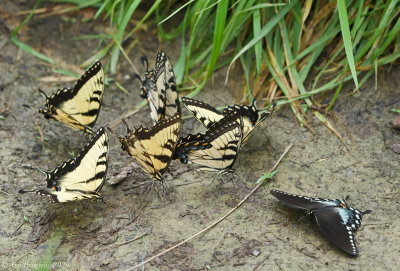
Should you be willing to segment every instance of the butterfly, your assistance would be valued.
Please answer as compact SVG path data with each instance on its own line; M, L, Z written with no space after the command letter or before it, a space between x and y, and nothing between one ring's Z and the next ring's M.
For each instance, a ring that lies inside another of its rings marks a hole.
M250 106L240 105L232 105L225 108L222 113L215 108L210 105L200 101L186 97L182 97L182 102L185 106L194 116L197 119L207 128L208 128L214 123L220 120L231 111L236 111L242 116L243 124L243 133L242 144L246 143L253 129L257 126L264 120L272 113L273 109L269 112L260 113L255 104L256 100L254 99L252 104Z
M355 239L353 231L357 230L361 225L362 215L372 212L369 210L363 212L348 206L344 199L341 200L337 199L336 200L315 198L291 194L276 190L271 190L270 193L284 204L296 209L305 211L313 216L313 218L324 235L342 250L347 253L354 256L358 256L358 250L356 246Z
M64 202L88 199L102 199L101 195L98 193L101 189L104 183L107 174L109 153L108 155L108 136L104 128L99 128L82 150L78 156L63 163L52 171L43 171L46 175L47 189L42 189L29 191L20 189L19 193L35 193L41 195L48 196L52 202Z
M154 70L149 70L147 57L143 56L141 60L146 69L143 81L138 74L134 74L141 81L141 97L147 100L150 107L150 116L154 123L167 117L170 117L178 113L180 114L180 105L176 86L175 77L171 62L167 56L163 51L159 51L157 54Z
M142 166L145 172L149 174L153 180L162 183L163 181L162 175L168 167L171 161L179 136L181 124L181 119L179 114L176 114L170 118L160 120L150 129L140 126L131 131L124 121L128 135L124 137L119 137L119 142L120 140L122 150L124 151L137 160Z
M236 160L242 141L242 127L243 123L242 118L237 111L230 112L220 120L212 124L205 134L188 135L188 136L179 139L173 158L185 164L198 164L204 166L198 170L209 171L214 171L222 174L235 171L232 168Z
M74 130L80 130L89 134L93 133L92 129L97 119L101 105L104 91L104 83L105 79L103 69L100 61L93 64L77 82L73 88L66 88L57 90L56 92L49 97L46 94L43 90L39 89L46 99L44 106L39 109L39 113L43 114L45 118L62 122Z

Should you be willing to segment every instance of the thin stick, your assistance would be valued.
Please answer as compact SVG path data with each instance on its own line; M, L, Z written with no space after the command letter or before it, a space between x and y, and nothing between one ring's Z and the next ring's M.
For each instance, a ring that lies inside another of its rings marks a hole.
M135 113L139 112L140 108L127 113L111 123L108 127L112 129L116 127L122 120L127 118L131 116L132 115L137 114Z
M123 48L122 47L118 40L117 40L115 36L114 37L114 41L117 45L124 56L127 60L130 65L131 65L133 69L136 74L140 74L139 73L135 66L130 59Z
M40 138L43 143L44 141L44 136L42 130L40 126L36 121L35 124L37 128L40 135Z
M190 237L179 243L171 247L156 255L149 258L143 262L133 267L126 270L127 271L129 271L139 267L169 252L187 242L208 230L213 227L219 223L227 217L243 204L264 182L264 180L263 180L233 208L223 216L213 223ZM274 171L280 162L284 157L293 145L293 143L291 143L285 150L284 152L276 163L270 171L270 172Z
M124 242L115 244L115 246L120 246L125 245L132 242L137 240L150 233L147 232L145 232L143 233L137 237L131 240Z

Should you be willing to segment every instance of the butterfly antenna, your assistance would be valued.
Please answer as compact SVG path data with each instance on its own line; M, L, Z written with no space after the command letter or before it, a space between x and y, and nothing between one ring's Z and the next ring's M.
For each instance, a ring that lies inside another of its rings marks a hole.
M41 89L40 88L38 89L41 94L44 95L45 98L48 99L48 97L45 92Z
M37 191L35 190L25 190L21 189L20 188L19 193L23 194L24 193L34 193Z
M372 212L372 210L367 210L362 212L361 211L362 215L368 214Z
M140 76L139 74L135 73L132 75L139 80L140 82L144 82L143 81Z
M140 60L141 60L142 63L146 70L147 73L148 69L148 61L147 56L143 55L145 56L142 56Z
M128 135L129 133L130 135L131 131L128 126L125 120L126 119L122 119L122 121L124 124L126 128Z

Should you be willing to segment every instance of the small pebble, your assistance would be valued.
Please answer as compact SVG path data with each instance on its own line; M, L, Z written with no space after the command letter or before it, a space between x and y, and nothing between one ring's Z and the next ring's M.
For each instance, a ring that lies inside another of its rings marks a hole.
M393 124L393 129L398 130L400 130L400 115L398 115L393 121L392 126Z
M392 146L392 150L396 153L400 154L400 143L399 142L395 142Z
M261 251L255 250L252 252L252 255L256 257L259 256L260 252Z

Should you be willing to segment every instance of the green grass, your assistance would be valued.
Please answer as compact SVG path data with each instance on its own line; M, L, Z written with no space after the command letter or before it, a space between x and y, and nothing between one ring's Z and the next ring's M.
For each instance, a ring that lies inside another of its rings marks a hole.
M356 92L374 74L377 79L379 66L392 63L400 57L400 6L398 0L387 1L343 0L325 2L321 1L275 1L269 4L259 0L237 1L230 0L208 1L154 1L139 22L131 20L140 5L140 0L93 0L84 2L76 0L56 0L60 2L76 4L68 11L91 6L97 9L95 18L109 21L114 30L112 34L102 34L76 38L96 38L103 45L82 64L88 67L95 59L109 56L109 73L115 73L122 46L128 38L133 38L133 46L138 42L135 38L136 32L156 27L159 37L165 41L181 39L180 57L175 62L174 68L179 89L184 90L184 94L192 97L199 93L217 70L225 67L227 81L231 73L242 74L241 82L243 91L240 102L250 101L256 97L266 106L274 102L280 105L289 103L291 108L299 123L310 128L303 114L312 107L314 115L331 129L332 127L320 110L313 108L322 108L317 94L327 92L331 100L325 112L332 110L341 93L343 83L352 81ZM31 50L30 53L48 62L53 61ZM13 41L20 46L14 39L20 27L13 32Z

